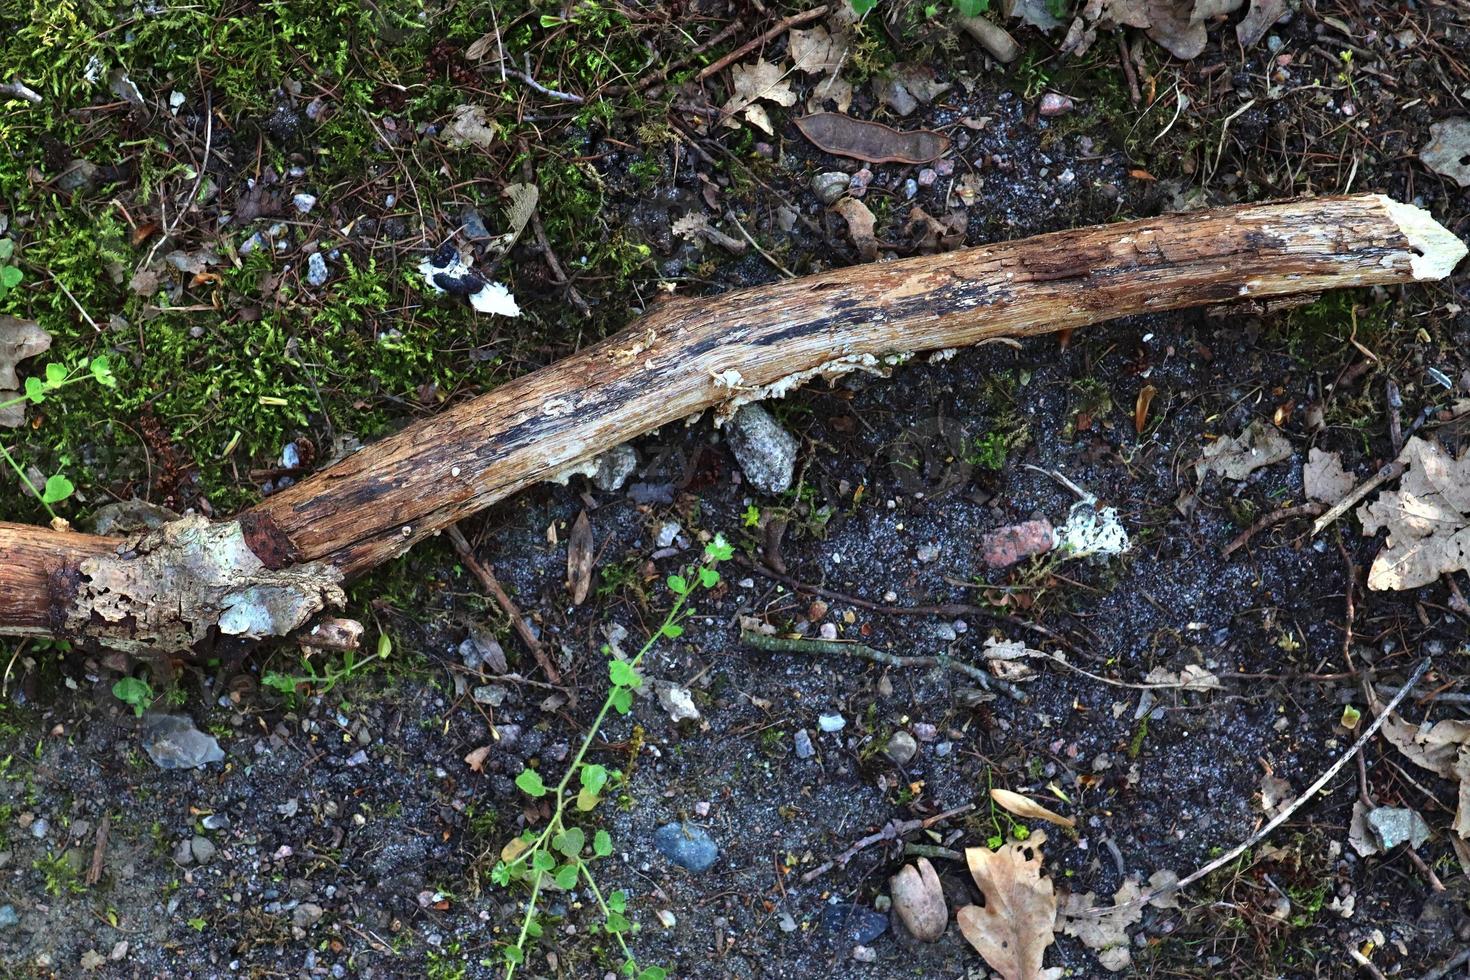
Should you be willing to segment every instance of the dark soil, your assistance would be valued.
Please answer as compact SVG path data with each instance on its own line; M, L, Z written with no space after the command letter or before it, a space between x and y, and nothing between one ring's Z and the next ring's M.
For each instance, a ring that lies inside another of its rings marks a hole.
M917 359L891 375L818 383L768 407L802 440L797 488L778 499L753 493L709 419L637 440L641 466L626 489L604 494L584 480L537 487L461 526L530 618L566 676L553 688L446 543L432 542L355 587L354 610L394 643L391 656L321 694L306 687L292 700L259 683L264 671L300 672L295 651L262 649L239 663L129 665L101 652L13 643L0 722L0 897L20 918L0 931L6 975L479 977L500 975L526 896L490 880L503 845L547 816L511 782L527 764L558 777L606 693L606 645L636 651L672 601L664 582L722 533L737 549L681 638L656 645L643 673L691 689L702 720L675 725L651 695L605 725L592 756L629 779L591 818L615 843L597 881L629 892L637 958L683 977L983 977L985 965L952 925L937 944L915 942L895 919L877 936L854 934L881 909L908 843L961 851L1016 832L987 789L1018 790L1078 819L1075 833L1047 826L1046 869L1059 887L1109 900L1127 878L1193 871L1262 825L1261 778L1274 773L1299 794L1354 743L1339 721L1374 679L1390 693L1426 654L1434 671L1402 711L1411 720L1463 717L1467 630L1445 583L1406 593L1367 592L1362 575L1380 546L1349 517L1315 538L1301 518L1265 529L1227 557L1222 549L1260 515L1303 500L1301 470L1310 446L1336 451L1360 480L1393 457L1384 384L1398 384L1405 430L1422 418L1452 453L1470 444L1444 411L1470 393L1470 283L1462 275L1440 285L1328 297L1290 312L1231 310L1135 318L1076 333ZM1353 189L1415 200L1464 235L1470 197L1414 158L1430 123L1463 107L1467 28L1437 7L1403 17L1432 39L1407 52L1366 13L1353 86L1331 82L1344 12L1299 13L1274 33L1299 60L1294 86L1327 77L1327 88L1266 98L1267 45L1241 53L1228 24L1212 28L1210 50L1189 64L1146 55L1158 93L1151 107L1130 104L1109 34L1083 63L1053 57L1055 38L1017 30L1033 53L1008 73L987 69L974 49L927 48L956 87L900 121L952 134L954 173L905 196L921 167L876 166L869 195L885 253L910 254L909 207L945 216L955 180L973 170L982 180L964 224L969 245L1207 203ZM1418 809L1435 833L1418 851L1360 858L1347 843L1360 774L1351 764L1264 843L1132 926L1132 976L1354 977L1353 949L1387 975L1417 976L1455 955L1470 937L1470 881L1450 842L1456 788L1413 767L1381 739L1363 750L1363 779L1376 802ZM781 273L757 252L701 251L669 231L711 184L773 257L797 274L858 261L843 224L808 188L813 173L858 165L816 152L777 111L778 136L708 127L649 148L628 119L556 128L556 160L531 155L549 202L567 155L595 160L605 233L649 248L649 262L618 283L607 266L572 281L598 304L585 328L537 248L524 242L495 270L532 309L524 323L452 322L432 346L462 359L490 349L501 377L527 370L630 319L666 279L687 295L770 281ZM981 663L986 639L1019 640L1103 677L1136 685L1154 668L1202 667L1221 678L1219 691L1140 691L1038 659L1019 700L946 669L885 668L847 657L759 652L740 639L758 625L815 638L823 627L878 649ZM1037 516L1061 524L1078 499L1051 470L1116 508L1134 543L1122 557L986 568L979 542L988 531ZM592 979L622 961L584 893L551 893L525 975ZM161 772L140 749L138 720L110 692L122 669L150 678L160 703L218 737L227 759L200 770ZM1193 465L1210 438L1240 434L1253 419L1277 422L1295 455L1240 482L1196 478ZM456 221L361 224L344 253L407 271ZM658 826L682 819L705 828L721 849L717 863L698 875L673 866L651 844ZM458 376L413 404L390 381L363 395L395 425L494 378ZM585 510L596 542L593 595L576 607L566 592L568 529ZM265 139L315 153L308 93L287 97L260 123ZM494 630L524 683L479 675L458 654L471 626ZM887 825L969 806L975 809L871 847L806 883L804 875ZM1093 951L1061 935L1046 960L1078 977L1106 976ZM935 859L952 910L979 898L962 861ZM117 489L145 467L131 448L104 453L98 482ZM341 432L315 410L279 438L330 447ZM280 469L263 453L233 470L244 499ZM1075 110L1039 118L1037 96L1053 88L1075 95ZM883 751L896 731L915 735L919 753L899 767ZM741 5L747 25L708 58L762 32L773 20ZM421 167L410 145L363 180L393 180L391 166ZM218 176L224 201L249 195L245 170ZM215 846L208 864L179 860L196 836ZM1157 390L1140 434L1134 411L1145 385ZM550 242L574 271L581 237ZM493 682L507 691L494 709L471 693ZM730 21L704 9L700 41ZM202 459L183 422L169 441ZM853 114L878 111L863 81ZM234 245L273 219L234 225ZM564 107L532 99L522 107L555 117ZM823 733L817 717L834 712L846 727ZM941 616L910 609L942 604L967 607ZM255 299L268 308L284 270ZM459 65L463 42L433 61ZM480 772L464 756L491 745ZM304 190L283 175L278 196ZM816 754L797 757L802 730Z

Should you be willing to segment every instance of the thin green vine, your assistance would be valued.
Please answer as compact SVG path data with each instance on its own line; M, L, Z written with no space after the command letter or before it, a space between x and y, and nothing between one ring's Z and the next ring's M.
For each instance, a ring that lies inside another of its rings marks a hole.
M532 798L550 797L554 805L550 819L540 831L529 829L506 846L490 877L503 888L515 881L529 885L530 892L515 943L505 948L506 980L510 980L525 960L528 943L542 934L536 906L548 883L567 891L583 880L603 917L601 928L615 939L623 955L622 973L637 980L665 980L668 970L657 966L639 967L626 938L638 928L627 916L627 893L618 889L605 895L595 880L591 860L609 856L614 849L608 831L596 830L589 843L586 831L568 821L568 805L583 814L594 810L607 788L622 785L623 774L585 759L610 710L625 715L631 710L633 694L644 682L637 668L658 640L682 636L681 621L691 616L690 599L698 588L713 589L721 579L715 566L731 557L733 548L721 535L705 546L703 563L669 576L666 583L676 599L661 625L631 659L609 659L610 690L566 771L554 787L548 787L540 773L527 767L515 779L516 786Z

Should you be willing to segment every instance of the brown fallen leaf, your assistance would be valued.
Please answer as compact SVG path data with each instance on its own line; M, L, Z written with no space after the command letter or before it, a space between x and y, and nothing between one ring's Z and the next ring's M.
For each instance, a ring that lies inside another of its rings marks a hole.
M721 108L724 126L736 129L740 128L739 116L769 134L774 136L774 128L761 101L772 102L784 107L791 107L798 98L792 89L786 73L778 66L762 59L748 65L736 65L731 69L732 95Z
M877 243L874 233L875 217L867 206L855 198L843 197L833 206L833 210L843 217L848 226L849 234L863 261L874 261L877 257Z
M1309 452L1308 459L1303 468L1303 489L1308 499L1331 505L1336 503L1348 494L1355 487L1355 478L1344 470L1338 454L1313 447Z
M1238 42L1243 49L1248 49L1258 43L1287 10L1286 0L1250 0L1250 5L1246 15L1236 25L1235 31Z
M1060 968L1044 969L1042 963L1046 947L1053 943L1057 904L1051 879L1041 877L1043 832L1035 832L1026 842L1008 842L995 852L983 847L966 848L966 858L972 877L985 898L985 906L967 905L957 912L957 924L966 941L981 954L988 966L1006 980L1053 980L1063 974Z
M1064 934L1074 937L1096 952L1100 965L1113 973L1130 966L1131 956L1127 927L1137 923L1143 916L1143 903L1139 902L1142 892L1137 881L1130 878L1124 881L1114 896L1115 908L1100 913L1086 911L1096 907L1095 893L1070 894L1065 897L1057 916L1057 925Z
M794 120L797 127L806 138L823 151L872 163L898 163L917 164L932 162L949 150L950 138L932 130L900 131L880 123L855 119L842 113L822 112L804 116Z
M1262 419L1254 419L1239 437L1218 439L1204 449L1202 456L1195 464L1197 478L1203 480L1208 473L1215 472L1228 479L1243 480L1255 470L1289 458L1292 453L1291 445L1278 428Z
M1372 590L1406 590L1430 584L1444 574L1470 569L1470 448L1457 459L1448 454L1438 443L1412 436L1397 459L1406 466L1397 491L1382 491L1376 499L1357 510L1365 534L1372 535L1385 528L1389 533L1370 569L1367 583Z
M484 762L492 750L492 746L487 744L472 750L464 757L464 761L474 773L483 771Z
M1067 828L1075 828L1075 820L1058 814L1023 795L1005 789L992 788L989 794L995 803L1012 814L1023 818L1046 821Z
M594 557L594 543L589 521L585 510L580 512L571 529L568 542L567 571L568 589L574 605L580 605L586 598L590 590L592 569Z
M845 35L831 36L825 27L819 25L808 30L792 29L788 32L788 54L793 62L793 68L809 74L826 75L835 73L842 67L849 45Z
M1461 838L1470 838L1470 722L1446 719L1432 725L1416 726L1392 715L1381 728L1382 734L1404 757L1418 766L1443 777L1458 780L1458 805L1452 828ZM1381 710L1381 705L1375 705L1375 710Z
M1294 792L1289 781L1270 772L1266 772L1260 782L1260 797L1261 809L1267 817L1273 818L1283 809L1294 801Z
M538 185L526 183L511 183L506 186L502 193L509 201L505 219L508 229L503 233L490 239L487 248L490 252L498 254L506 252L515 244L533 216L539 202L540 191Z
M0 404L21 398L21 386L16 369L19 362L42 353L51 347L52 337L34 321L20 319L7 315L0 315ZM26 403L22 401L0 411L0 426L14 428L24 424Z

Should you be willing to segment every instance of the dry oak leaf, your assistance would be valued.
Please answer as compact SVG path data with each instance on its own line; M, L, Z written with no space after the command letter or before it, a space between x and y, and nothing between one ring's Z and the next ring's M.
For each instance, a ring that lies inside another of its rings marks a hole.
M1137 881L1129 877L1114 895L1114 909L1097 912L1089 912L1096 907L1096 893L1070 894L1065 897L1057 916L1057 925L1063 933L1078 939L1085 945L1097 952L1099 962L1107 971L1116 972L1130 965L1131 958L1127 928L1140 920L1143 912L1142 892Z
M985 906L968 905L958 910L956 918L961 934L1003 980L1057 980L1062 974L1061 968L1043 969L1042 964L1045 949L1053 942L1057 905L1051 879L1041 877L1043 832L1036 832L1025 842L1008 842L995 852L983 847L966 848L966 860L973 878L985 899Z
M1313 447L1309 452L1308 459L1303 468L1303 486L1305 495L1311 500L1327 504L1334 504L1345 497L1355 486L1355 478L1344 470L1338 454Z
M34 321L20 319L7 315L0 315L0 403L16 402L8 407L0 410L0 426L15 428L24 424L26 402L22 398L21 384L16 369L19 362L42 353L51 347L52 337Z
M1406 466L1397 491L1382 491L1375 500L1359 508L1358 513L1365 534L1375 534L1381 528L1389 531L1385 545L1373 562L1367 578L1371 590L1406 590L1430 584L1443 574L1470 569L1470 448L1456 460L1436 443L1413 436L1397 459Z
M868 207L856 198L843 197L833 206L833 210L842 216L847 223L850 237L864 262L871 262L877 258L878 247L874 232L875 217Z
M781 67L759 59L751 65L737 65L731 69L733 93L721 109L725 117L724 126L739 129L738 115L743 115L745 119L770 135L774 135L774 130L766 111L758 102L767 101L786 107L793 106L798 99Z
M1276 426L1257 418L1238 437L1218 439L1204 449L1202 457L1195 463L1196 477L1202 480L1209 472L1215 472L1226 478L1239 481L1244 479L1255 470L1289 458L1292 452L1290 443Z

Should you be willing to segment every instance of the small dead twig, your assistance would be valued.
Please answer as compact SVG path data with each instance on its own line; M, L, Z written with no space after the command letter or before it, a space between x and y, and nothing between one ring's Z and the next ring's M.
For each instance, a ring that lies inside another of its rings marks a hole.
M925 615L946 617L957 616L980 616L1033 632L1080 656L1083 654L1073 642L1046 627L1015 617L970 604L958 603L905 607L885 605L803 582L738 555L734 558L738 563L756 573L788 586L794 590L813 594L881 614L898 616Z
M99 823L96 831L94 848L91 863L85 876L85 883L89 886L95 886L101 879L105 865L105 857L110 831L110 814L104 813Z
M1344 497L1319 517L1313 525L1312 534L1314 536L1333 523L1379 486L1402 475L1406 468L1405 464L1397 459L1380 468L1375 474Z
M446 532L459 557L492 596L552 683L559 685L562 681L561 676L514 602L499 583L491 568L480 563L468 541L456 525L451 525Z
M1316 501L1276 510L1259 518L1224 547L1221 553L1222 557L1228 557L1251 541L1256 534L1265 529L1298 517L1316 517L1322 514L1326 506Z
M528 52L525 56L525 71L512 68L505 68L502 60L502 69L503 73L516 78L537 92L548 97L561 101L577 104L582 104L586 101L584 97L574 94L553 89L539 83L531 73L530 55Z
M1141 103L1142 97L1136 72L1133 66L1127 41L1124 32L1119 30L1116 36L1120 53L1120 59L1128 86L1131 104L1137 106Z
M44 101L42 96L21 82L17 81L0 82L0 96L16 98L38 105Z
M1420 980L1441 980L1460 968L1470 962L1470 947L1467 947L1438 966L1421 975Z
M845 866L850 859L862 850L882 842L897 839L909 833L928 828L944 820L967 813L975 808L973 803L965 805L927 818L902 821L891 821L881 830L857 841L836 857L827 861L805 873L801 879L803 883L809 883L836 866L841 865Z
M980 668L944 655L903 656L876 649L863 644L815 639L803 639L779 637L743 630L741 634L742 642L757 649L779 653L844 655L891 667L942 667L963 674L988 690L998 690L1021 703L1029 700L1026 694L1013 684L993 677Z
M733 50L700 71L695 80L702 81L727 67L757 48L782 34L789 29L810 22L826 14L829 9L827 5L822 5L804 12L786 17L762 34Z
M1081 916L1094 917L1112 914L1122 909L1142 906L1157 898L1183 889L1233 861L1267 837L1327 785L1347 763L1353 759L1378 732L1391 714L1423 677L1432 664L1432 658L1425 656L1393 698L1348 750L1342 755L1305 791L1245 841L1175 883L1147 891L1131 902L1120 905L1095 907L1082 912Z

